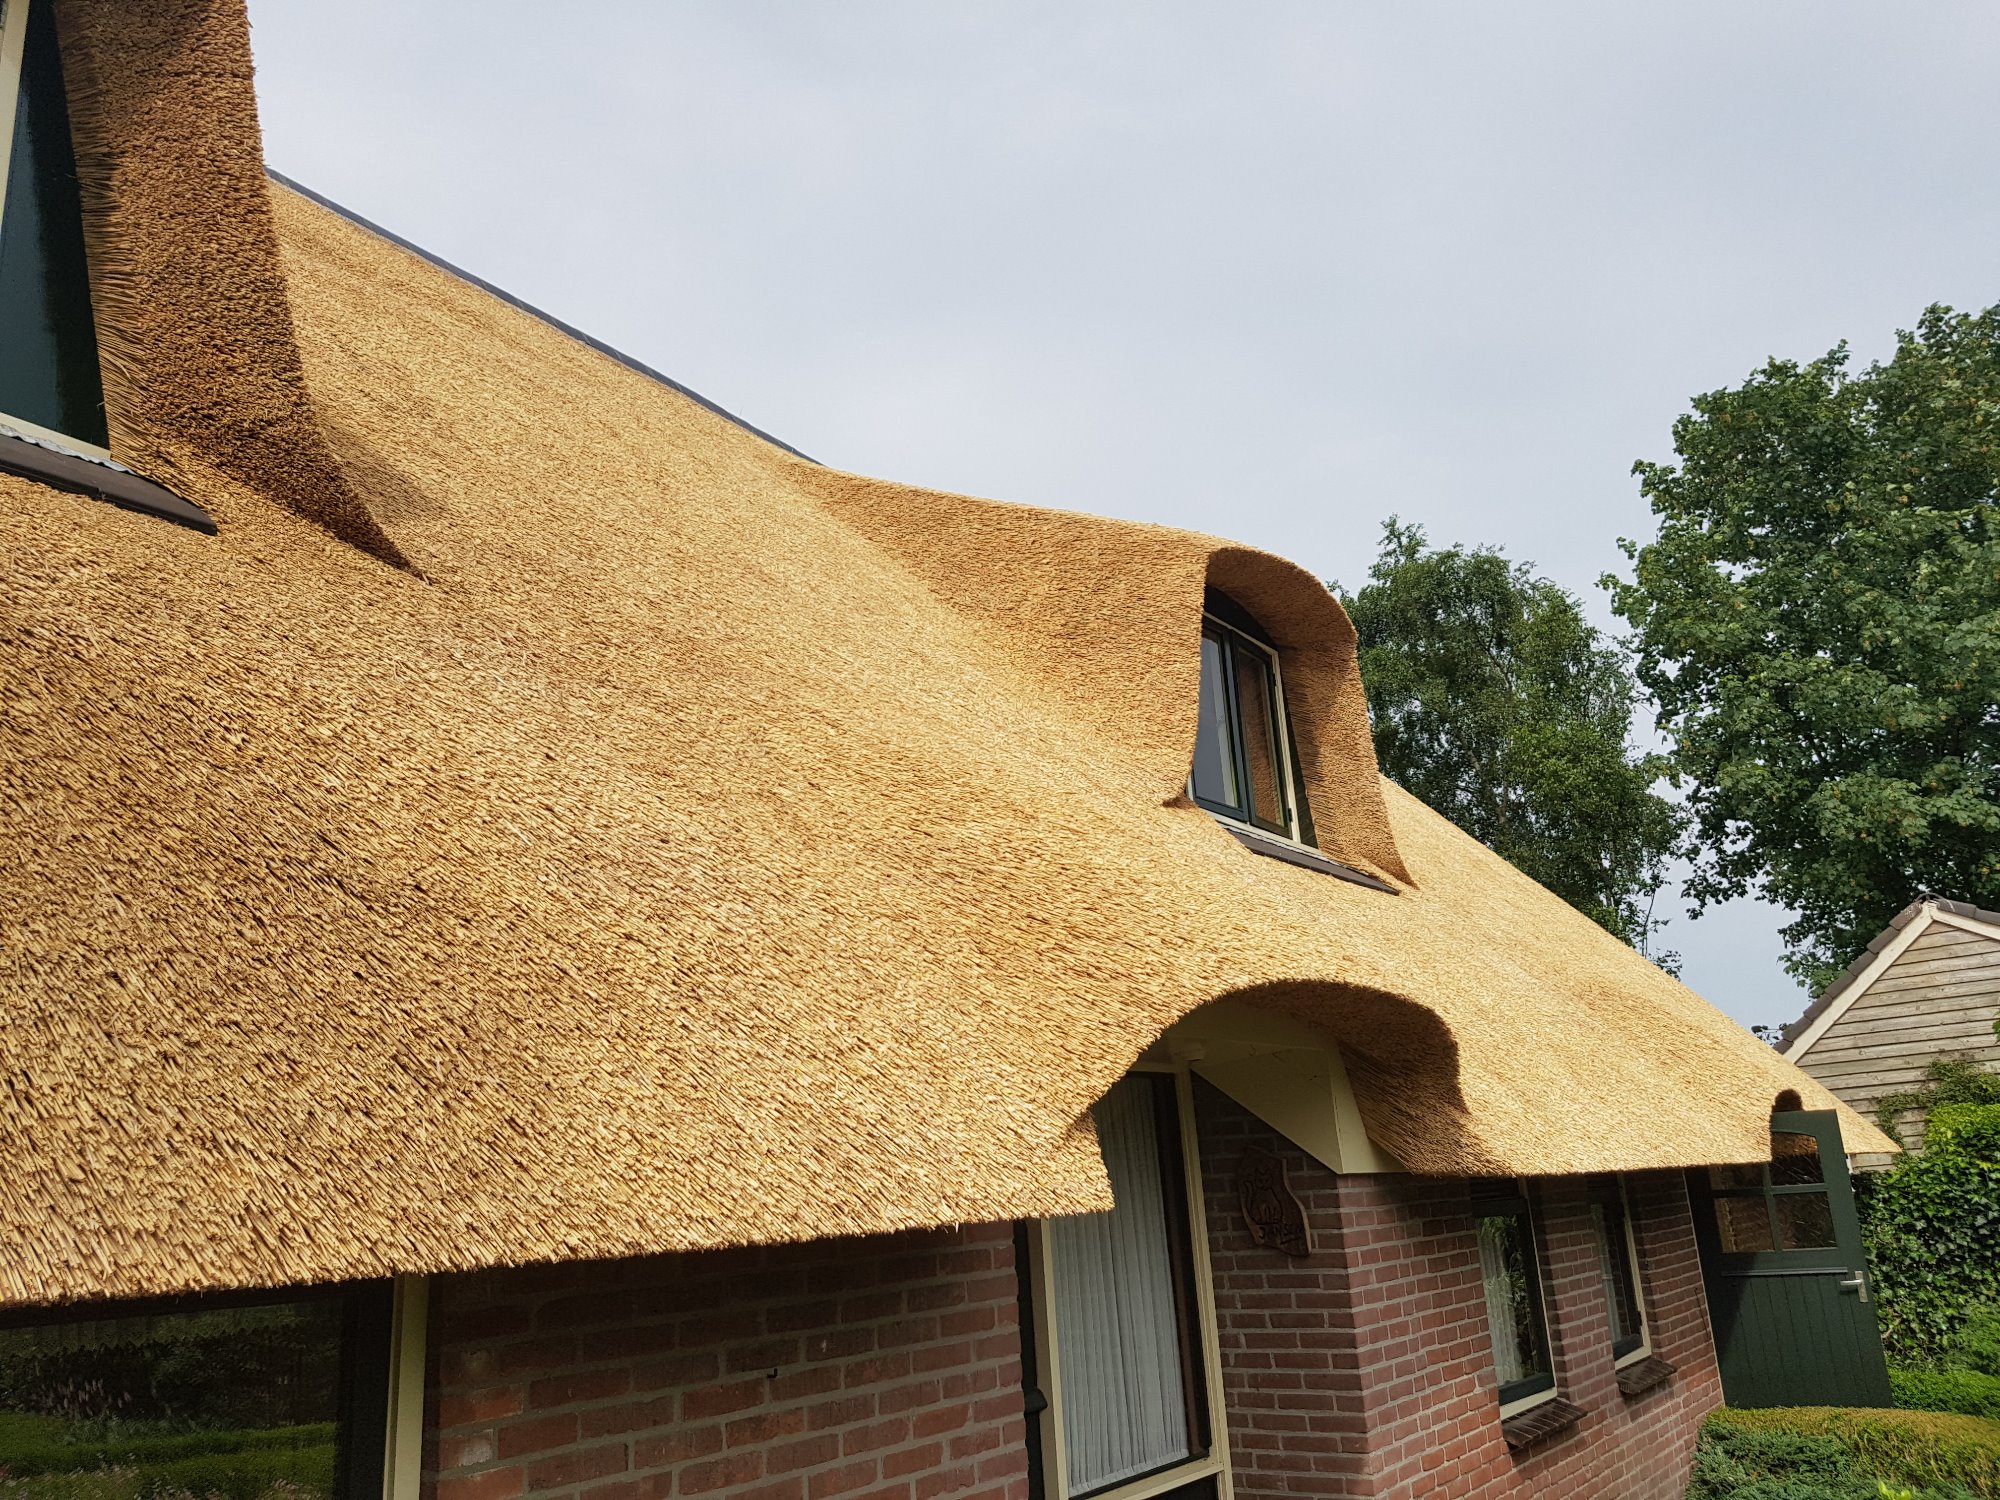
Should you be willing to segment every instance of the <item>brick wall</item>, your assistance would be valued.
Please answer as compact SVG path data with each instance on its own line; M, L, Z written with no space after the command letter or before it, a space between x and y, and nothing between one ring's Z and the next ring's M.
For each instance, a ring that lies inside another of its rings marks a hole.
M451 1276L434 1283L426 1467L427 1500L1028 1500L1012 1230L982 1225L957 1231ZM1205 1084L1196 1087L1234 1489L1240 1500L1526 1499L1554 1495L1590 1500L1678 1500L1697 1423L1721 1399L1685 1193L1676 1173L1631 1181L1653 1347L1680 1367L1669 1384L1630 1399L1616 1389L1597 1255L1580 1184L1559 1179L1533 1185L1548 1252L1545 1272L1560 1390L1586 1411L1577 1425L1517 1454L1501 1438L1466 1183L1330 1174ZM1252 1144L1281 1158L1317 1239L1315 1254L1300 1261L1251 1246L1236 1199L1237 1159Z
M488 1272L439 1279L434 1288L426 1472L427 1500L661 1500L674 1495L736 1500L1026 1500L1027 1485L1011 1226L993 1225L924 1234Z
M1630 1180L1653 1348L1680 1368L1669 1383L1630 1399L1617 1390L1596 1247L1580 1182L1555 1178L1532 1185L1548 1253L1544 1271L1559 1388L1586 1413L1577 1424L1518 1454L1501 1437L1485 1310L1466 1183L1405 1177L1335 1176L1208 1086L1197 1084L1198 1115L1235 1490L1239 1500L1308 1496L1519 1500L1552 1495L1613 1500L1679 1500L1699 1419L1721 1399L1685 1191L1677 1173L1647 1174ZM1251 1245L1236 1198L1237 1161L1253 1145L1280 1158L1315 1236L1315 1254L1298 1261Z

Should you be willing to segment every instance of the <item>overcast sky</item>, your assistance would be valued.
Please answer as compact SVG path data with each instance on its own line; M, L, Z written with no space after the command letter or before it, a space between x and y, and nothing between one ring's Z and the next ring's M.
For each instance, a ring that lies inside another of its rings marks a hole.
M1670 455L1669 427L1692 393L1736 382L1770 355L1813 357L1844 337L1872 358L1932 300L1978 308L2000 300L2000 7L1990 3L1416 4L738 0L348 0L250 0L269 160L277 169L675 377L824 462L900 480L1207 530L1268 547L1350 585L1364 574L1385 515L1421 521L1437 542L1493 543L1556 578L1612 624L1594 582L1650 524L1629 465ZM1747 900L1670 929L1690 983L1744 1022L1789 1020L1805 999L1776 966L1778 912Z

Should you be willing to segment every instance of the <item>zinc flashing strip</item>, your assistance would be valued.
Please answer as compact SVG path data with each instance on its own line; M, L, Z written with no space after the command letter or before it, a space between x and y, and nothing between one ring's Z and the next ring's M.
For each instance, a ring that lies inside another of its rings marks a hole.
M750 434L815 466L820 462L676 380L521 299L267 166L268 178L360 228L400 248L452 276L479 289L621 365L672 390Z

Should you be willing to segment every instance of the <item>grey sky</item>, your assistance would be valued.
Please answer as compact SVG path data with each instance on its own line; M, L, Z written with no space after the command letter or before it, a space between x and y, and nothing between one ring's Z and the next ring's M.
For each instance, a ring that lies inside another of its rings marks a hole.
M1557 578L1609 623L1593 581L1650 522L1627 471L1634 457L1669 457L1669 425L1693 392L1735 382L1770 354L1811 357L1845 336L1871 358L1931 300L1972 308L2000 301L2000 9L1988 4L1705 4L901 3L750 0L483 0L251 0L268 155L278 169L674 376L829 464L968 492L1195 527L1267 546L1348 583L1365 573L1381 518L1399 512L1442 541L1492 542ZM1743 1021L1787 1020L1803 998L1775 966L1777 912L1745 901L1672 929L1690 982Z

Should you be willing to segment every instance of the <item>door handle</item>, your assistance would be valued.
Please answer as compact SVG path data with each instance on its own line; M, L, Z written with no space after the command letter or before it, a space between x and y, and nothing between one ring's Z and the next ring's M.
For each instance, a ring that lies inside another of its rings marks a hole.
M1869 1298L1865 1273L1859 1273L1838 1283L1841 1290L1855 1292L1862 1303L1868 1303Z

